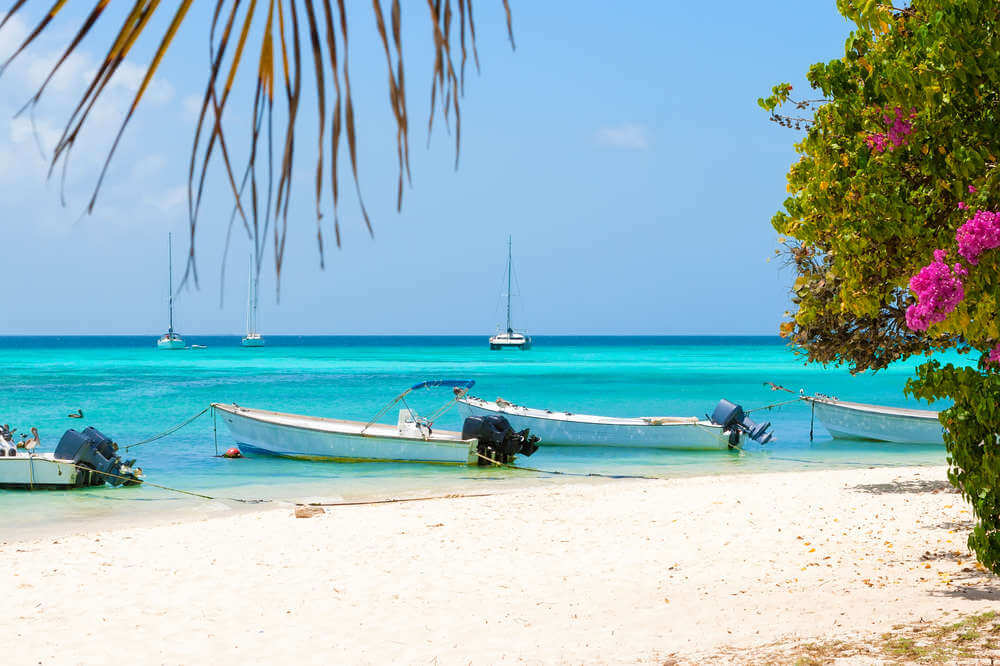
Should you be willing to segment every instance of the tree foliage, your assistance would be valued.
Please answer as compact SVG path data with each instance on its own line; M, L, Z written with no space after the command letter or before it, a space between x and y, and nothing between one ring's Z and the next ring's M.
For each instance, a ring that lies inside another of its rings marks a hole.
M813 361L845 363L854 371L882 369L895 360L952 348L981 353L978 367L960 368L929 361L908 384L907 392L924 399L952 399L954 406L942 412L952 482L970 499L980 522L968 542L984 563L1000 573L1000 407L1000 375L988 353L1000 343L1000 321L997 310L1000 293L1000 249L987 240L976 261L965 261L956 234L977 213L992 224L992 214L1000 205L1000 4L993 0L915 0L905 8L871 0L838 0L839 11L857 25L846 41L844 57L811 66L807 78L821 98L797 103L788 84L777 85L760 103L781 125L805 125L805 136L795 145L800 159L788 170L788 199L772 221L798 274L793 289L794 312L781 331ZM808 110L807 117L784 115L789 105Z
M208 55L204 64L208 77L193 141L188 174L189 223L191 242L187 272L196 280L195 235L207 172L214 156L222 162L235 204L229 232L237 215L253 244L258 268L270 232L277 274L280 278L288 224L296 132L303 86L313 85L317 104L318 140L315 173L316 237L322 266L324 238L323 219L324 166L329 179L335 241L340 247L339 196L339 151L345 143L364 224L372 231L358 179L359 156L348 54L349 13L346 0L213 0ZM142 37L150 37L157 46L98 177L87 211L92 213L111 159L128 124L182 25L189 21L193 0L176 0L172 10L161 7L160 0L133 0L102 60L68 121L53 153L50 173L62 162L65 168L77 139L122 64ZM479 69L472 0L426 0L427 18L433 37L433 71L430 83L430 111L427 128L430 134L436 112L454 129L456 168L461 138L460 97L464 88L465 67L470 55ZM402 25L400 0L372 1L370 12L386 61L389 104L395 123L398 167L397 208L402 206L404 176L409 179L409 119L402 52ZM238 72L247 61L256 72L256 89L250 105L253 121L249 136L249 156L243 169L234 168L223 119ZM55 74L102 19L108 19L110 0L90 0L90 10L69 34L65 50L26 107L37 105ZM63 0L40 4L46 13L0 69L0 73L56 21L68 3ZM171 17L164 33L156 37L148 26L158 11ZM274 132L274 95L284 99L286 122ZM26 0L15 0L0 21L0 30L30 3ZM501 0L506 13L508 37L514 46L508 0ZM262 181L258 182L258 157L264 162Z

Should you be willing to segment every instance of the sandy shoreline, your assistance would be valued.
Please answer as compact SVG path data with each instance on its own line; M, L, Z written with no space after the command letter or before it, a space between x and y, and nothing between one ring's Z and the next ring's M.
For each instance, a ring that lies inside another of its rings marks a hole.
M0 584L0 612L17 647L12 663L94 663L125 655L130 663L361 662L653 662L671 655L695 659L720 648L763 645L785 636L824 638L870 634L900 623L1000 608L1000 582L974 567L964 544L971 514L961 498L947 489L944 467L859 469L576 484L518 490L487 497L333 508L312 519L294 519L291 507L60 537L11 540L0 544L0 557L9 571Z

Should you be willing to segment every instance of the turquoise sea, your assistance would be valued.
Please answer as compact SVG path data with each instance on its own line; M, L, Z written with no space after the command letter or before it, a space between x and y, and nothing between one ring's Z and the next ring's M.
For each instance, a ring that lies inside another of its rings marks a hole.
M918 406L902 396L902 388L916 362L899 364L881 373L852 376L844 369L807 366L778 337L537 337L531 351L489 351L485 337L268 337L264 349L243 349L237 336L193 336L187 342L208 347L200 350L156 351L153 337L0 337L0 366L5 390L0 395L0 421L25 431L34 424L42 434L42 450L52 450L65 428L93 425L124 446L160 433L197 413L213 401L313 415L366 420L403 389L421 380L440 378L475 379L473 394L488 399L500 397L525 405L583 413L630 416L706 414L723 397L751 409L790 398L763 385L767 381L862 402ZM513 485L559 483L575 478L507 470L399 464L303 462L269 458L226 460L214 454L234 444L220 419L215 433L211 411L171 436L131 450L150 482L220 497L275 499L305 498L362 499L462 492L488 492ZM883 465L944 464L944 447L833 441L817 421L811 443L809 406L795 403L753 416L773 423L775 442L741 452L690 452L556 447L544 448L524 462L533 467L567 472L671 476ZM235 502L211 502L145 486L61 492L0 491L0 536L83 520L109 525L134 523L172 511L211 512L246 507ZM425 415L451 397L446 388L414 394L409 404ZM439 428L460 429L460 417L453 409L437 422ZM81 420L66 418L79 407L86 416ZM395 409L382 420L395 423Z

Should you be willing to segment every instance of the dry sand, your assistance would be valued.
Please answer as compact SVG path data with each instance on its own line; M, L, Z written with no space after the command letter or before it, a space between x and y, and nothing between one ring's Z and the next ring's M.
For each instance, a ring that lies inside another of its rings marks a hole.
M946 485L944 468L881 468L664 480L585 483L522 490L493 496L334 508L310 519L295 519L292 506L207 519L0 543L0 612L6 637L3 663L215 663L468 663L655 662L672 656L695 660L720 648L762 645L783 637L818 638L862 636L908 622L1000 608L999 581L974 566L965 546L971 512Z

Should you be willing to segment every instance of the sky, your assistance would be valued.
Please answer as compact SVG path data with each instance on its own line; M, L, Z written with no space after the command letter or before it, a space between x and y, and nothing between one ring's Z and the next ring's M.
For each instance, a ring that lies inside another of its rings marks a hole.
M395 131L388 104L386 64L369 3L349 3L351 77L358 121L359 177L375 236L369 236L357 205L345 149L340 152L342 249L335 248L329 190L324 191L325 268L321 269L316 241L314 174L317 114L314 95L304 95L279 301L271 245L266 252L260 282L260 330L267 334L492 334L502 320L507 236L512 238L516 280L514 327L536 335L774 334L789 304L788 288L795 276L773 255L778 241L769 220L785 198L785 177L799 134L772 124L755 102L781 80L804 92L808 65L840 56L851 26L836 13L834 0L788 3L607 3L589 0L567 3L511 2L516 49L510 49L501 0L475 1L480 73L469 67L463 100L460 164L454 169L454 144L439 116L429 142L426 128L432 61L430 25L423 3L404 4L403 34L411 135L412 183L397 214ZM0 334L157 334L166 329L167 233L173 232L175 275L189 247L186 182L194 124L208 73L209 3L196 3L122 139L91 215L85 212L104 159L156 45L151 32L130 56L76 143L60 193L60 170L47 178L52 146L108 46L126 8L116 7L68 61L32 114L15 115L37 88L84 18L90 3L69 3L51 27L0 76L0 243L3 247ZM234 230L229 256L222 260L232 198L220 161L211 170L196 240L199 286L187 285L176 295L175 326L182 335L238 333L244 330L249 244L240 226ZM235 163L246 160L255 69L252 63L238 78L226 120ZM0 29L0 56L6 60L49 5L29 2L29 9ZM166 27L169 9L153 25Z

